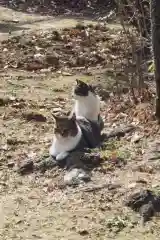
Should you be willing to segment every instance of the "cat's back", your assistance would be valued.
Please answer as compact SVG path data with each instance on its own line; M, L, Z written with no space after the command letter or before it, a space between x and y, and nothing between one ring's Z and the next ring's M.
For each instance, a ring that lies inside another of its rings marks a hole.
M83 136L84 137L86 142L87 142L89 148L94 148L100 145L101 139L101 129L97 121L91 121L85 118L78 118L77 121L78 124L81 129Z
M81 117L81 116L92 121L96 121L98 120L98 116L100 112L100 100L98 96L92 94L88 96L75 101L74 111L75 111L76 116Z

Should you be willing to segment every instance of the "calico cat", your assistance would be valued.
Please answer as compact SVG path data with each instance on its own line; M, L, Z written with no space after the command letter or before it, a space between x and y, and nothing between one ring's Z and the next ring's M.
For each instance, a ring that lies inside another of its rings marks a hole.
M65 159L69 154L70 152L75 151L82 151L86 148L93 148L97 147L100 143L101 141L101 137L100 130L98 125L84 118L82 118L76 119L76 117L74 113L71 117L69 116L57 116L53 115L54 119L55 117L56 125L54 131L54 135L52 144L49 151L51 156L55 158L58 161Z
M99 96L95 94L94 88L90 85L80 80L76 79L76 86L74 87L73 94L75 101L74 107L72 113L74 112L77 118L78 117L83 117L89 120L89 121L93 121L99 123L101 130L103 129L104 125L103 121L100 115L100 100Z

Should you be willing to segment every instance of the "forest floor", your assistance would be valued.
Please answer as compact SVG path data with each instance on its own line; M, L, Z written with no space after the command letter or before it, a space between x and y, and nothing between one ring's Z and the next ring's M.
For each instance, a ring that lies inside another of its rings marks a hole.
M154 146L159 140L159 128L153 116L153 106L151 102L152 97L136 105L130 100L130 95L127 91L127 77L125 72L120 71L120 58L124 59L126 53L124 52L126 41L119 23L108 23L104 25L99 25L94 21L87 19L82 20L66 17L47 17L36 14L28 14L1 7L0 12L0 96L0 224L0 236L2 240L19 239L31 240L38 239L48 240L59 239L71 240L86 239L107 239L126 240L137 239L158 240L160 232L160 222L157 216L143 226L139 224L140 218L139 214L124 206L124 201L128 195L136 190L148 188L160 193L159 176L159 157L152 161L150 155L155 155ZM134 125L134 130L123 137L110 139L106 143L106 147L102 153L114 162L105 161L97 168L92 171L91 182L76 187L68 186L61 188L59 184L62 180L66 170L55 168L44 173L35 172L22 176L17 173L16 168L27 159L32 159L36 161L41 158L47 153L52 140L54 122L50 113L60 111L69 111L72 107L71 90L76 78L92 83L97 86L97 90L102 99L102 115L105 121L105 131L130 124ZM107 183L118 184L120 188L112 189L104 188L92 191L85 190L91 187ZM116 164L115 158L124 158L126 165ZM38 113L41 117L41 121L35 118L31 121L30 117Z

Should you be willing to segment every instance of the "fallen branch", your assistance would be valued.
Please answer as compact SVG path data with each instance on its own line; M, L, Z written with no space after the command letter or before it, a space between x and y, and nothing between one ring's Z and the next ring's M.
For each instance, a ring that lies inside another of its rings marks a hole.
M117 188L119 188L122 186L119 184L106 183L104 184L97 185L90 187L80 188L80 189L76 191L76 193L80 191L87 192L91 192L98 191L105 188L108 188L108 190L113 190Z
M102 135L102 137L103 141L108 140L110 138L116 137L121 138L119 137L124 137L126 133L133 131L135 128L134 126L130 125L131 126L119 127L117 128L110 131L111 132L105 133L105 131Z

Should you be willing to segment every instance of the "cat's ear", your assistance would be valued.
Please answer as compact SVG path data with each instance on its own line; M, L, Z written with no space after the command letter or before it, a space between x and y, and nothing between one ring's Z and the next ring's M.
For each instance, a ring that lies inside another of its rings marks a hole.
M86 84L84 82L78 79L76 79L76 80L77 85Z

